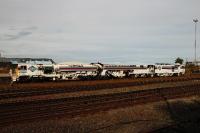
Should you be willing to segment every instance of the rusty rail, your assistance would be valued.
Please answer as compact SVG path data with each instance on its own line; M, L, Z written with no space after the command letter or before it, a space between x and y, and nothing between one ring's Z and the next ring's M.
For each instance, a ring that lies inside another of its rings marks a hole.
M40 88L34 89L36 88L30 89L32 88L26 89L28 88L20 89L21 88L17 89L13 88L14 89L8 89L0 90L0 100L12 98L24 97L33 96L43 95L52 94L67 93L83 91L89 91L105 89L109 89L127 87L136 86L150 84L164 82L170 82L185 81L194 80L194 78L188 77L175 77L171 78L167 77L169 78L154 78L132 81L133 82L128 81L118 82L108 83L89 85L84 85L70 86L54 88Z
M90 96L86 96L70 98L65 98L46 100L40 100L28 102L29 101L23 101L14 103L0 104L0 126L6 126L10 124L22 122L32 121L40 119L47 119L57 117L72 117L80 115L85 115L102 111L134 105L141 104L176 98L182 97L186 97L194 95L200 95L200 85L188 85L190 86L159 88L149 90L135 91L122 93L108 94L94 96L94 95Z

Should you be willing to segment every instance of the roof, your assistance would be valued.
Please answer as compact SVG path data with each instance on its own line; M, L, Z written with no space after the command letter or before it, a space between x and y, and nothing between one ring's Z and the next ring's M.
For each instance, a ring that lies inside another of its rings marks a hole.
M78 62L72 61L74 62L67 62L57 63L60 65L89 65L86 63Z
M46 58L0 58L0 62L10 62L14 64L23 63L40 64L55 64L55 63L52 59Z
M11 62L8 58L0 57L0 62Z

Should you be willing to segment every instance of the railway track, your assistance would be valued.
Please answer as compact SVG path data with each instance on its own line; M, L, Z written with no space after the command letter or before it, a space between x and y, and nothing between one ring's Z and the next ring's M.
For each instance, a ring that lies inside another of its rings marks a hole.
M164 82L170 82L185 81L194 80L194 78L190 77L168 77L166 78L152 78L148 79L148 78L140 80L136 80L128 81L124 80L123 82L109 83L98 84L86 85L67 86L50 88L36 88L38 89L32 88L34 89L28 88L29 89L25 88L21 89L21 88L17 89L16 90L14 85L13 88L9 89L4 89L0 90L0 100L4 100L5 99L23 97L34 96L51 94L68 93L82 91L91 91L95 90L108 89L117 88L134 86L150 84Z
M188 85L190 86L159 88L149 90L135 91L122 93L108 94L94 96L94 95L89 96L75 97L69 98L51 99L47 100L27 101L23 101L14 103L10 103L0 104L0 127L6 126L11 124L20 123L37 120L41 120L46 119L58 117L72 117L81 115L85 115L102 111L118 108L151 102L176 98L181 97L185 97L195 95L200 95L200 85Z

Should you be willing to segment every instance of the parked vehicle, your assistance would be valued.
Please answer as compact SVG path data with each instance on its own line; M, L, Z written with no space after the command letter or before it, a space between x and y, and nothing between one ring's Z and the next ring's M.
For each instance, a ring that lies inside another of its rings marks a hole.
M85 79L90 80L88 79L108 78L106 79L117 78L131 77L134 78L140 77L169 76L177 76L184 75L185 73L185 67L184 65L176 64L170 64L158 63L154 65L150 64L151 65L122 65L112 64L94 63L89 64L85 63L80 63L68 62L60 63L56 64L52 59L38 58L40 59L22 58L24 59L14 58L11 64L15 65L15 68L9 69L8 69L10 78L11 77L12 81L18 81L41 80L77 80L81 79L81 80Z

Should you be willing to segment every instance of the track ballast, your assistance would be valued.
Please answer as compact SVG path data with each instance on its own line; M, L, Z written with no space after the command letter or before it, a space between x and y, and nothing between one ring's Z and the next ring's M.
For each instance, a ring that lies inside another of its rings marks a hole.
M47 88L30 88L32 87L31 84L29 88L25 87L21 87L15 88L15 86L10 87L10 89L4 89L0 90L0 100L8 99L12 98L25 97L43 95L54 94L67 93L85 91L91 91L105 89L109 89L134 86L142 85L165 82L169 82L186 81L197 79L197 77L164 77L160 78L148 78L132 80L126 80L119 82L116 79L116 82L104 82L98 81L97 84L89 84L85 85L79 84L81 82L77 82L76 81L77 85L71 85L55 86ZM48 84L48 83L49 82L45 83Z
M2 127L11 124L36 120L40 120L58 117L72 117L81 115L85 115L102 111L118 108L151 102L153 102L170 99L195 95L200 95L200 85L187 85L189 86L175 87L157 88L149 90L144 90L128 92L111 94L99 95L95 95L79 97L69 98L51 99L45 100L29 101L23 101L14 103L10 103L0 104L0 126Z

